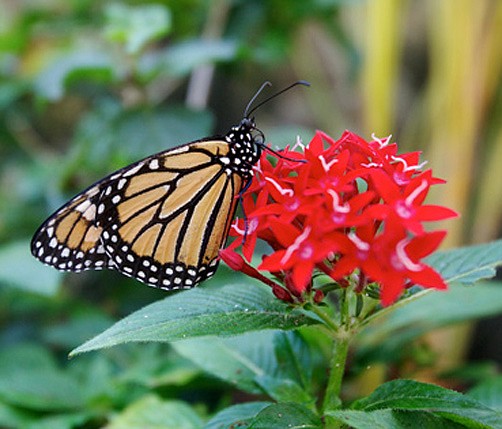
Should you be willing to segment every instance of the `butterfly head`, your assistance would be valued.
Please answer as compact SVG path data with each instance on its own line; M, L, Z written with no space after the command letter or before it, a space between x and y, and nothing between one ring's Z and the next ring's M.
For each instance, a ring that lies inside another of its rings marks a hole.
M261 155L264 142L264 135L262 131L257 129L254 118L244 117L239 125L232 127L230 131L226 134L225 138L230 147L230 151L231 165L243 176L247 177L251 175L251 169L258 161Z

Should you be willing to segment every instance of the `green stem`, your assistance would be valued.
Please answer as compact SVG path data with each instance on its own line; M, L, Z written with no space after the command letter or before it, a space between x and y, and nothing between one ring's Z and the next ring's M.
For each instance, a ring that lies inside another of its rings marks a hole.
M345 370L349 348L349 344L352 333L350 324L351 318L350 316L349 293L348 289L344 289L341 296L340 307L340 319L341 325L333 339L333 347L330 365L329 375L322 408L324 413L333 410L341 409L342 403L341 396L342 382ZM341 427L341 423L335 421L327 417L325 424L326 429L336 429Z
M323 311L322 311L320 307L314 304L310 305L307 306L308 310L311 311L317 315L325 324L329 329L331 334L336 333L339 331L339 326L335 323L334 322L330 316Z
M323 411L338 409L341 407L341 400L340 396L343 376L345 371L346 363L349 347L350 338L346 331L343 335L339 335L334 339L333 346L333 352L330 364L330 370L323 406Z

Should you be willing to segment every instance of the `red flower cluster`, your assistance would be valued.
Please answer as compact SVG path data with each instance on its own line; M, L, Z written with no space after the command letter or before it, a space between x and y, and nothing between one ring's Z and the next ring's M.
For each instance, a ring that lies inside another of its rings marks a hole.
M243 207L247 218L235 220L230 234L237 237L227 249L220 251L222 259L230 266L269 284L278 298L291 302L302 299L303 294L312 292L312 277L315 269L331 277L342 287L355 283L357 291L363 291L366 285L376 282L380 287L382 304L387 305L395 301L406 287L414 284L439 289L446 289L446 284L438 273L420 260L435 250L446 235L445 231L425 232L422 222L444 219L457 216L455 212L442 206L422 205L431 185L445 182L432 176L431 170L422 171L423 164L419 164L419 151L397 155L397 145L386 139L369 142L348 131L337 141L318 131L308 146L301 153L286 149L273 165L264 154L255 169L255 176L250 187L243 195ZM258 238L267 242L273 250L256 269L234 251L239 245L246 260L251 261ZM282 285L264 276L257 270L264 270L274 274ZM322 299L322 294L318 292L314 299Z

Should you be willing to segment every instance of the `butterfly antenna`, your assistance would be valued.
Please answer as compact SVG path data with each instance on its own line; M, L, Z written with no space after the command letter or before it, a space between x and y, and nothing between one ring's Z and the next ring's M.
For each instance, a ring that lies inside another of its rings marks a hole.
M264 104L276 97L296 86L301 85L309 87L310 83L303 80L299 80L290 85L265 99L255 106L250 110L249 110L251 106L256 99L266 86L271 86L271 83L267 81L263 84L256 93L248 104L246 108L244 113L244 117L247 118L255 111Z
M272 86L271 82L267 81L265 81L260 87L248 103L245 109L243 117L248 119L248 115L256 109L251 110L251 112L248 111L256 99L264 89L268 86Z

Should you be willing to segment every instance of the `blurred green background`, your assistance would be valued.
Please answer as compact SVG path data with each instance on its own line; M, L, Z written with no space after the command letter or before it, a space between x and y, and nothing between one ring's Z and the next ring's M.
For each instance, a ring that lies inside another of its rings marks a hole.
M391 134L403 150L423 150L437 176L447 179L449 184L440 187L431 201L457 209L463 217L444 226L450 230L447 246L488 241L500 236L502 212L502 45L502 2L495 0L268 0L100 1L96 0L0 0L0 328L0 427L102 427L152 390L164 398L181 398L198 405L201 417L236 398L230 388L206 376L163 345L123 347L66 361L68 351L125 315L166 295L110 272L63 275L36 262L29 253L29 240L39 224L68 198L110 172L144 156L208 135L223 133L241 119L245 105L263 81L270 80L276 90L300 78L312 82L311 89L297 88L256 111L257 124L275 148L294 143L297 133L307 143L317 127L337 138L347 128L370 140L372 132L381 137ZM470 342L470 327L434 334L429 339L447 359L436 359L435 365L447 367L462 362ZM213 282L233 274L222 267ZM502 342L493 336L482 345Z

